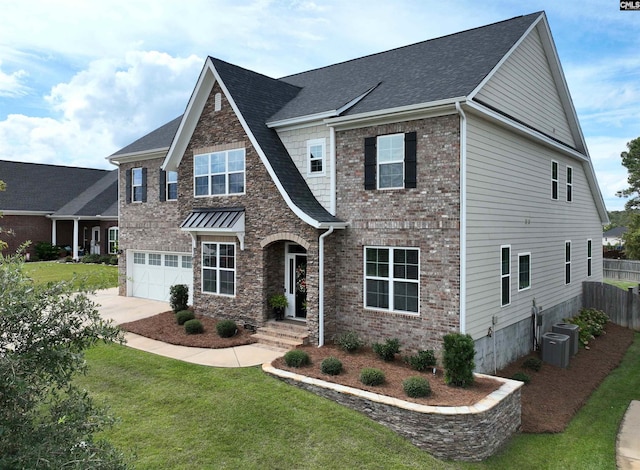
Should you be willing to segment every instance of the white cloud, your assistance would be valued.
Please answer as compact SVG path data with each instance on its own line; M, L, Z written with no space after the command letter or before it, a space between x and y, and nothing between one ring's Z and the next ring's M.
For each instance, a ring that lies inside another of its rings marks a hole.
M14 72L8 73L3 72L1 68L2 62L0 59L0 96L9 97L13 98L25 95L28 91L28 87L22 82L29 74L23 70L18 70Z

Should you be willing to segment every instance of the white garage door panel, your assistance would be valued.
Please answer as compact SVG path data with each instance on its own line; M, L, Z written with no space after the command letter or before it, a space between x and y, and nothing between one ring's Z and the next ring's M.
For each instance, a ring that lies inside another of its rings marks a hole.
M145 264L131 263L130 275L128 274L129 291L131 296L164 301L169 301L170 293L170 286L178 284L186 284L189 288L189 302L192 303L193 277L193 273L192 268L182 268L182 256L190 256L186 254L178 254L178 267L170 266L165 266L165 255L169 254L175 256L177 253L147 252L136 252L144 255ZM149 254L157 255L161 255L161 265L149 265ZM132 253L130 260L133 260L135 255Z

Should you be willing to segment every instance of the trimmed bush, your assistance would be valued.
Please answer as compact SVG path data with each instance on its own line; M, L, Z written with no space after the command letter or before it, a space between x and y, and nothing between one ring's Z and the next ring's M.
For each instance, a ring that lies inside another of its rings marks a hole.
M404 361L408 364L415 370L422 372L429 370L436 366L437 362L434 351L432 350L420 350L416 355L404 357Z
M179 284L170 286L170 305L174 312L178 312L187 309L188 305L188 301L189 293L188 286L184 284Z
M398 339L389 339L384 343L376 343L372 344L372 348L378 357L385 361L389 362L394 360L395 356L400 350L400 343Z
M321 364L321 369L322 373L329 375L339 375L342 370L343 366L341 360L331 356L324 359Z
M531 380L531 379L529 375L523 372L516 372L512 377L513 380L515 380L523 382L527 385Z
M204 332L204 328L201 322L197 319L192 319L185 322L184 325L185 330L186 334L191 335L196 334L200 334Z
M361 383L370 386L377 386L383 384L385 380L385 376L383 371L379 369L375 368L363 368L360 373L360 379Z
M89 254L84 256L79 260L83 263L92 264L98 264L102 262L102 259L101 255L97 254Z
M609 319L608 318L607 314L602 311L593 308L591 309L582 309L577 316L565 321L579 326L579 338L580 342L583 346L587 346L589 342L604 333L604 328Z
M473 371L475 367L474 359L475 353L473 338L469 334L452 333L444 336L444 348L443 363L445 370L445 383L460 387L468 387L474 383L474 378Z
M178 324L178 325L182 325L186 322L190 320L195 319L195 314L190 310L182 310L176 313L176 320Z
M408 378L403 381L403 388L407 396L414 398L426 397L431 395L431 390L429 382L426 378L418 376L413 376Z
M217 333L220 337L225 338L233 337L237 332L237 327L236 323L232 320L222 320L216 323L216 327Z
M48 242L42 241L34 244L35 257L39 260L42 261L54 260L58 259L60 250L57 246L53 245Z
M284 356L284 360L287 366L297 368L308 365L311 363L308 353L299 349L295 349L287 352Z
M343 350L350 353L356 352L359 349L364 346L365 342L361 340L359 336L356 332L351 331L349 332L345 332L338 335L334 338L334 342Z
M523 362L522 367L528 369L538 372L541 369L543 361L541 359L534 357L530 357Z

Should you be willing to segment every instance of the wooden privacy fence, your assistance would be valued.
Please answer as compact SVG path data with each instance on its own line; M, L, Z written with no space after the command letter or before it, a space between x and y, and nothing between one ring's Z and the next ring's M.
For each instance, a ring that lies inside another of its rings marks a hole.
M640 331L640 296L638 293L638 287L632 288L625 290L609 284L597 282L583 282L583 304L584 308L595 308L608 314L611 321L618 325Z
M603 277L606 279L610 279L630 281L640 282L640 261L634 260L605 259L603 261Z

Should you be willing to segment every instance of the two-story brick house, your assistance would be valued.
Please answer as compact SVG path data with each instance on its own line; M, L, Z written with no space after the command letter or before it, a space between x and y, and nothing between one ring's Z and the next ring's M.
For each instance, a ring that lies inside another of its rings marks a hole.
M278 79L272 78L208 57L184 114L108 158L120 167L121 294L167 299L169 286L179 282L189 284L197 311L259 327L272 316L266 301L271 294L285 292L289 302L286 316L306 327L311 343L322 344L338 332L353 330L371 342L397 336L406 350L440 348L443 334L456 330L471 334L476 342L478 370L491 370L529 351L533 345L532 306L542 306L546 324L573 313L581 306L581 281L602 279L601 252L591 247L608 218L544 13L537 13Z

